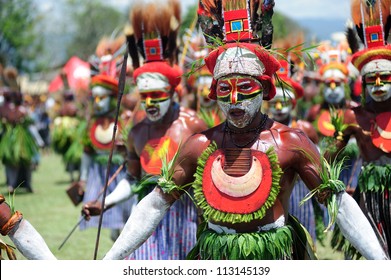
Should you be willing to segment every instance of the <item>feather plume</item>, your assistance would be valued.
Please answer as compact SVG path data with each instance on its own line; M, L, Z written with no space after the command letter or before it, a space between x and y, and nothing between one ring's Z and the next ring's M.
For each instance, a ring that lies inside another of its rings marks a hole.
M216 40L213 38L218 38L221 42L224 37L223 29L224 25L224 20L222 16L222 2L218 0L199 0L198 18L198 22L205 35L206 42L210 45L216 44Z
M349 22L347 23L346 32L346 37L350 48L352 53L353 54L359 51L360 47L356 31L355 30L353 27L353 22Z
M131 24L133 28L136 39L139 40L142 38L143 23L142 19L143 17L142 10L143 12L143 6L141 2L136 2L132 8L131 10L130 8L129 19Z
M128 24L125 25L124 29L124 33L126 37L127 42L128 52L131 58L132 62L133 69L139 68L140 64L137 48L136 40L133 26L128 23Z
M145 58L144 47L144 40L155 39L161 39L163 50L163 57L174 63L177 52L177 38L181 20L180 15L181 9L179 0L167 0L165 1L143 3L139 1L134 4L130 11L129 16L130 21L134 30L134 37L135 43L140 54Z
M270 47L272 42L273 32L273 27L271 19L273 14L274 0L219 0L201 0L199 3L199 22L203 31L206 36L206 41L210 44L216 43L210 38L218 38L223 41L224 37L224 20L222 11L228 11L240 9L247 9L250 16L250 24L254 40L260 40L264 47Z
M364 39L363 31L364 26L377 25L382 23L383 25L384 38L387 42L389 33L391 26L391 0L384 0L380 1L376 0L351 0L351 11L352 19L356 27L358 35L363 43Z
M114 54L124 45L125 41L125 37L121 34L115 38L110 38L105 36L101 38L97 45L95 53L99 57L110 54L112 55Z
M365 24L366 25L374 25L380 23L380 16L383 23L387 23L386 22L390 15L391 0L384 0L380 1L372 0L351 0L351 11L352 19L355 25L358 26ZM364 22L362 21L364 16Z

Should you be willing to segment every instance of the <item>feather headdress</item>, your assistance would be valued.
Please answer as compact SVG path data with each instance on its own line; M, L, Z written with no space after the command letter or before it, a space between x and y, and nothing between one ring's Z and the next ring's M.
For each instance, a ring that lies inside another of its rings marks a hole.
M389 32L391 27L391 17L390 13L391 1L389 0L351 0L351 6L352 20L356 27L359 36L364 43L366 40L366 32L365 28L376 26L381 27L383 34L384 41L387 41ZM367 47L371 47L366 44L369 42L365 42L366 48Z
M101 74L113 77L117 77L121 67L123 59L122 55L125 47L125 37L123 34L117 35L118 31L114 31L111 36L103 36L98 43L95 51L95 55L90 58L89 62L91 66L91 76Z
M180 23L180 4L178 0L166 0L164 1L144 2L138 1L131 9L129 15L131 27L128 28L127 37L129 48L129 52L132 58L134 71L133 78L136 82L139 92L155 90L172 91L178 86L181 80L182 71L174 65L178 62L177 56L178 52L177 45L177 39ZM139 53L144 61L144 65L140 66Z
M176 0L165 0L167 1L152 2L144 3L140 1L136 2L130 11L129 16L131 25L127 27L126 33L129 45L129 52L133 61L133 67L136 69L140 65L138 57L138 53L141 55L145 62L160 61L166 60L171 64L177 63L177 39L180 23L180 3Z
M224 0L220 1L216 0L200 0L198 13L201 27L209 44L213 44L215 48L205 59L205 63L210 72L214 75L209 96L210 99L216 100L216 90L217 80L228 75L235 74L252 76L266 85L263 97L265 100L269 100L275 96L275 88L272 77L280 67L280 65L276 58L266 49L271 47L273 28L271 18L273 14L274 0L269 0L260 1L256 0ZM212 37L217 36L217 39Z
M391 67L391 46L387 42L388 37L391 26L391 17L390 10L391 0L352 0L351 5L352 19L358 32L358 34L364 45L364 49L355 53L352 57L352 64L364 75L377 70L374 68L387 68ZM376 60L376 64L371 62Z
M200 24L207 38L206 39L209 44L216 43L213 38L216 37L225 43L231 43L236 41L245 42L252 42L256 41L266 48L270 48L272 42L273 32L272 18L274 5L274 0L200 0L198 13Z

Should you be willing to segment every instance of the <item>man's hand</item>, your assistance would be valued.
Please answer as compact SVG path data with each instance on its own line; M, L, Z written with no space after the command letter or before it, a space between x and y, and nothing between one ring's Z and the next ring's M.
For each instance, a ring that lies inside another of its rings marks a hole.
M101 214L102 210L101 205L101 201L93 201L89 202L86 202L88 203L84 204L81 211L87 221L91 219L89 218L92 216L97 216Z
M5 201L5 199L3 195L0 195L0 214L1 212L0 219L0 231L4 225L8 222L12 215L12 214L11 210L9 206Z

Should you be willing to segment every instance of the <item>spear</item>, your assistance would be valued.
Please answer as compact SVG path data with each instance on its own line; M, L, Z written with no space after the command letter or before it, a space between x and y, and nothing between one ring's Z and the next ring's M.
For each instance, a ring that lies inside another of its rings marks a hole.
M110 154L109 155L106 172L106 181L105 186L103 190L102 203L101 202L102 209L104 209L105 201L108 185L108 181L111 163L115 144L115 140L118 122L120 107L125 85L126 77L127 64L128 52L125 52L122 66L119 79L118 92L118 97L116 111L114 126L112 137ZM94 260L96 260L99 243L101 228L102 227L103 213L105 211L102 211L99 217L99 222L97 235L94 253Z
M85 218L85 215L82 215L82 216L80 219L72 229L61 244L58 248L58 250L62 250L61 249L80 224ZM122 170L126 163L125 161L123 164L119 166L119 167L109 180L108 185L110 185ZM98 195L97 200L96 198L95 203L103 193L103 187L102 189ZM103 209L104 212L107 209Z

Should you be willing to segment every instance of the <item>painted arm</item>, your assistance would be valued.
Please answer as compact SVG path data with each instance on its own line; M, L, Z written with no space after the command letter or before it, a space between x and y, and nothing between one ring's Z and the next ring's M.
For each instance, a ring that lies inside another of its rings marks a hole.
M9 237L23 256L30 260L55 260L56 258L50 250L42 237L36 229L26 220L22 219L19 223L8 235Z
M139 202L132 212L120 235L104 258L104 260L120 260L132 253L150 237L157 226L162 219L169 208L174 201L172 197L163 193L159 188L155 188L155 190L150 193Z
M345 192L342 192L337 195L338 206L339 208L336 222L340 228L342 233L350 242L366 259L373 260L383 260L388 259L379 242L369 222L359 207L357 203L350 195Z
M326 190L318 192L318 198L322 203L330 196L334 193L336 196L336 206L339 208L336 216L336 222L340 228L342 233L357 250L367 259L373 259L380 260L387 259L387 256L383 250L369 222L355 200L343 190L347 187L344 187L342 191L338 191L327 188ZM296 162L298 167L298 172L300 176L311 190L315 189L324 182L320 179L318 171L321 158L317 151L312 146L308 145L305 151L311 155L313 159L309 159L311 156L300 157L299 161ZM305 138L301 138L301 139L304 147ZM321 198L324 194L325 197Z

